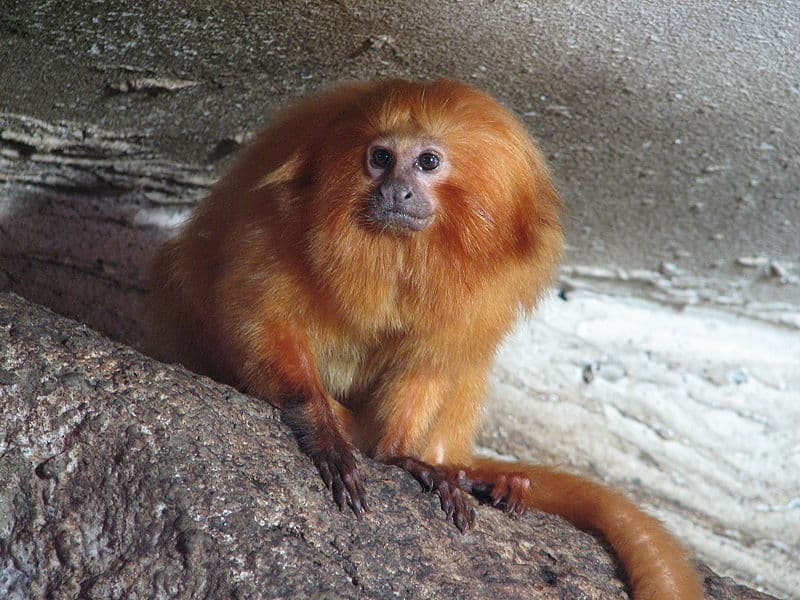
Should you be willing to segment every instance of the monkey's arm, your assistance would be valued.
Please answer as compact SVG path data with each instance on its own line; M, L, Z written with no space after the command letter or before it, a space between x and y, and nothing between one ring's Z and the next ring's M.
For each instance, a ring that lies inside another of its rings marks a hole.
M472 441L483 395L485 366L454 364L449 369L425 367L409 368L394 374L390 384L383 386L374 405L380 408L372 417L378 422L371 427L381 435L370 442L372 455L384 462L398 466L412 474L427 491L434 491L439 497L442 509L462 532L474 525L475 511L460 482L461 470L436 465L465 464L471 455Z
M260 348L253 348L247 356L258 357L244 361L240 375L242 387L252 394L267 399L280 410L294 432L303 451L312 459L340 509L348 505L359 519L368 510L365 491L361 482L350 443L344 437L328 397L320 382L319 376L302 329L286 323L265 323L254 343Z

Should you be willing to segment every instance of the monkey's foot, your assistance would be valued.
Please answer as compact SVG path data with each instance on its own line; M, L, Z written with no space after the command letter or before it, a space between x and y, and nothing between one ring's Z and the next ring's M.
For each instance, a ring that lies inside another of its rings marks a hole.
M365 491L360 479L353 453L346 441L336 434L324 443L315 443L306 449L318 469L323 480L328 489L332 491L334 500L341 511L348 504L359 521L368 510Z
M466 493L462 488L463 471L435 466L411 457L392 457L385 462L403 468L417 479L426 491L435 491L439 497L442 509L462 533L473 526L475 518L475 511Z
M471 473L464 478L465 489L467 489L478 498L490 502L493 506L503 509L508 515L516 518L524 514L527 508L525 500L530 491L531 484L530 480L524 473L511 472L503 474L475 474Z

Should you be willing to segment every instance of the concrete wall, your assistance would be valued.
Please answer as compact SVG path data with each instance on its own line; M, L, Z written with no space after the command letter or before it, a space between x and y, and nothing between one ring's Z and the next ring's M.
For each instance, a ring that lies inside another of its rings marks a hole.
M584 265L661 270L703 277L736 282L722 288L738 297L800 302L800 56L800 10L792 0L776 2L614 2L355 2L124 3L22 2L5 2L2 11L0 109L51 119L72 119L145 135L156 148L186 160L203 161L213 158L218 144L252 129L286 99L339 79L393 76L462 78L490 91L520 114L548 154L568 208L569 263ZM111 92L125 82L148 77L194 82L192 86L160 94ZM739 266L736 259L756 257L756 267Z

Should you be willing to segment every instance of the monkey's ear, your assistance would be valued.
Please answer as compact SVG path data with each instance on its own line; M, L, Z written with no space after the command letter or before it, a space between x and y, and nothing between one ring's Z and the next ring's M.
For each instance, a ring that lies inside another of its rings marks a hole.
M265 175L259 178L250 190L255 191L268 187L283 186L288 185L297 180L301 177L302 168L305 162L301 152L298 148L285 160L275 168L271 170Z

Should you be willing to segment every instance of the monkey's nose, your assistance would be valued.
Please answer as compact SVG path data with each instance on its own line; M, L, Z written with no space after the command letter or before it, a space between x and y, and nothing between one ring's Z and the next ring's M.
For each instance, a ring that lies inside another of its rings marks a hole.
M381 194L385 200L389 201L396 206L402 206L412 198L414 194L410 186L394 183L386 183L381 186Z

